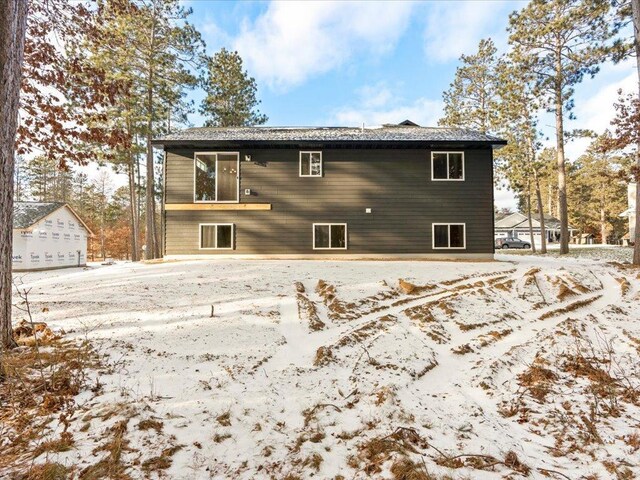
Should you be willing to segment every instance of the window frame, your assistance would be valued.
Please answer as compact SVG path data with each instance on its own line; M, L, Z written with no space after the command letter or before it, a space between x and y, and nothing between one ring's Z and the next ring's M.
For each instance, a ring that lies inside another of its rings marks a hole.
M240 203L240 152L218 151L200 151L198 152L194 152L193 161L194 174L193 175L193 202L196 203L205 203L203 204L212 203ZM218 196L218 154L223 154L236 155L237 171L237 191L236 200L217 200ZM215 155L216 168L215 185L215 200L198 200L196 188L197 180L197 170L196 163L198 155Z
M334 223L322 222L320 223L312 223L312 244L313 250L348 250L348 223ZM331 247L331 226L338 226L336 225L344 226L345 231L344 236L345 234L345 247ZM316 226L329 226L329 247L316 247L316 239L315 230Z
M465 181L466 176L465 161L465 151L431 151L431 181ZM462 160L462 178L449 178L449 154L461 154ZM447 174L447 178L434 178L434 154L447 154L447 165L446 170Z
M235 223L199 223L198 233L199 235L199 250L235 250ZM231 226L231 247L217 247L218 239L218 226ZM215 247L202 247L202 226L215 226L215 232L214 236L215 242Z
M466 250L466 223L458 222L452 223L432 223L432 250ZM449 226L447 227L462 225L463 227L463 247L451 247L451 232L449 227L448 230L448 242L447 242L449 246L445 247L435 247L435 226Z
M322 151L314 150L316 151L299 151L299 177L305 178L306 177L311 177L315 178L319 177L323 177L324 170L323 169L323 158ZM309 172L313 171L312 170L311 165L311 158L314 153L320 154L320 172L318 175L310 174L312 173L306 175L302 173L302 163L303 165L302 156L304 154L310 154L309 161Z

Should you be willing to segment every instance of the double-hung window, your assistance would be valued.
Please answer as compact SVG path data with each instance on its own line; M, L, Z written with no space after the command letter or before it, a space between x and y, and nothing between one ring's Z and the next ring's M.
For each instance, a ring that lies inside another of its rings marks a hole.
M233 249L234 231L234 224L200 224L200 230L199 234L200 240L199 244L201 249Z
M317 250L332 249L347 249L347 224L313 223L313 249Z
M434 223L432 226L432 243L433 249L466 249L466 225L463 223L454 223L450 224L440 223Z
M465 181L464 152L431 152L431 164L432 180L437 181Z
M322 161L322 152L318 151L301 151L299 161L299 177L322 177L323 168Z

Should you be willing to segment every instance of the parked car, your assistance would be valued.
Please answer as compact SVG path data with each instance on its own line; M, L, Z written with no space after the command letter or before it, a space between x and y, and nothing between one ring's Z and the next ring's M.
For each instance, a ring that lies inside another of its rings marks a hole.
M505 237L503 238L499 238L495 240L495 247L502 249L517 248L526 249L532 248L530 242L524 241L518 238L512 237Z

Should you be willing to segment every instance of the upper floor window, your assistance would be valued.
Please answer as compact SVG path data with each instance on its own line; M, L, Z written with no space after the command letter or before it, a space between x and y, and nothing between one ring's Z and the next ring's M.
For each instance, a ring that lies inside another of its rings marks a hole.
M318 151L300 151L299 177L322 177L322 152Z
M445 180L462 181L465 179L464 166L464 152L431 152L431 162L432 180Z
M206 153L195 153L194 164L195 173L194 176L194 202L238 202L239 174L239 153L227 153L205 152Z

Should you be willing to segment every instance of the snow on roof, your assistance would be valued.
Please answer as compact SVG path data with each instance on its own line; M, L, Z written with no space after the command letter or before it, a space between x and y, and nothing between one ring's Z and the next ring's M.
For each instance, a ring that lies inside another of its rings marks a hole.
M432 142L465 142L484 143L494 145L505 145L506 141L497 137L472 130L467 129L443 127L424 127L414 126L406 125L386 125L378 127L359 128L355 127L200 127L190 128L155 139L152 143L159 145L182 142L226 141L245 142L322 142L413 142L417 141Z
M495 228L499 229L528 228L528 220L526 216L520 212L516 212L495 220ZM545 214L545 229L560 229L560 221L556 218ZM538 214L534 214L532 218L532 226L535 228L540 228L539 218ZM574 229L570 226L568 226L570 230Z
M14 202L13 213L13 229L23 229L28 228L42 219L65 205L64 203L60 202Z
M62 207L66 207L77 219L91 236L93 232L77 213L68 205L62 202L31 202L22 201L18 202L14 202L13 213L13 229L27 229L36 223Z

